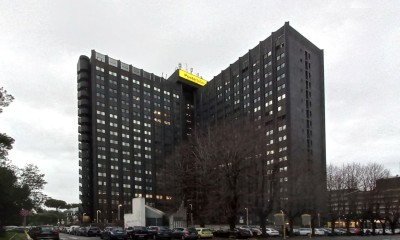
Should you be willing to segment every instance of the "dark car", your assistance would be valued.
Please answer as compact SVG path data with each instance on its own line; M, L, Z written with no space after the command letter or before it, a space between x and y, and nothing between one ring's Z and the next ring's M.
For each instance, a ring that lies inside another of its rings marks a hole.
M159 239L171 239L172 237L172 232L170 228L165 226L149 226L148 228L147 226L148 234L148 238L153 238L154 240Z
M128 239L128 236L126 231L121 227L110 227L112 228L108 228L102 233L101 238L105 240L124 240Z
M29 234L30 236L33 240L50 239L59 240L59 233L57 229L53 226L35 226L37 227L33 227L29 230Z
M86 227L79 227L76 232L76 235L81 236L86 236Z
M99 236L101 235L101 231L99 227L88 227L86 228L86 232L85 236L89 236L87 237L94 236Z
M142 226L134 226L132 227L128 227L127 230L127 234L129 238L134 239L147 239L149 235L148 229L146 227Z
M102 230L101 230L100 234L100 238L103 239L104 237L105 236L109 233L107 232L113 228L111 227L106 227Z
M219 238L229 238L230 234L230 230L228 229L220 229L213 231L213 236Z
M235 228L233 232L231 232L231 236L233 236L235 238L240 239L244 239L253 237L252 231L250 229L244 228Z
M186 239L194 239L194 240L199 238L199 236L196 229L194 228L174 228L172 231L172 238L185 240Z

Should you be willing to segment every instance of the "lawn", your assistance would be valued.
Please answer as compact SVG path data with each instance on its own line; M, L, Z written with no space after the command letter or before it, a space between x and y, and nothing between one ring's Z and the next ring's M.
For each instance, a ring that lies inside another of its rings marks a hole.
M23 233L8 231L10 232L5 232L5 233L0 235L0 240L27 240L27 237L25 233Z

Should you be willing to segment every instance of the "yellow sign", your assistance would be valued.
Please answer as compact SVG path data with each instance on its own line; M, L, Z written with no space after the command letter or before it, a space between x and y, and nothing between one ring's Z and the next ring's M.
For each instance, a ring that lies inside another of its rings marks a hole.
M187 72L180 69L179 70L179 77L183 78L192 82L201 86L205 86L207 83L207 81L193 74Z

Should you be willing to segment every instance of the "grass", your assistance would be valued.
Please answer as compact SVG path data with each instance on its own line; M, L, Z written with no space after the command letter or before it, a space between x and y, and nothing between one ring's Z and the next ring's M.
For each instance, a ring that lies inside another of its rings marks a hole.
M27 237L25 233L22 233L10 231L9 232L5 232L5 233L0 235L0 240L27 240Z

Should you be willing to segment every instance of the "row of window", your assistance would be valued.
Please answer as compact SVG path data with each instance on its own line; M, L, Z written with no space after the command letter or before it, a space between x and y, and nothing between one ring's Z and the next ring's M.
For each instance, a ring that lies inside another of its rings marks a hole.
M104 76L96 75L96 79L100 81L100 83L104 82L105 79ZM101 71L99 72L104 72L104 68L102 68L98 66L96 66L96 70ZM161 89L157 87L153 87L153 90L161 93ZM128 81L129 81L129 78L125 76L121 75L121 79ZM138 80L132 79L132 82L138 85L140 85L140 83ZM116 76L118 75L115 72L109 71L109 75ZM129 87L128 85L121 83L121 87L128 89ZM151 85L144 83L143 82L143 86L150 89L151 87ZM164 95L170 96L170 92L165 90L163 91ZM117 85L117 82L114 80L109 79L109 82L113 84ZM101 84L96 84L97 87L101 89L104 89L104 86ZM173 92L173 97L179 99L179 95L174 93ZM150 96L150 93L146 91L143 91L145 94ZM133 90L138 92L139 90L135 88L133 88ZM117 93L115 89L114 88L115 92L113 93Z

